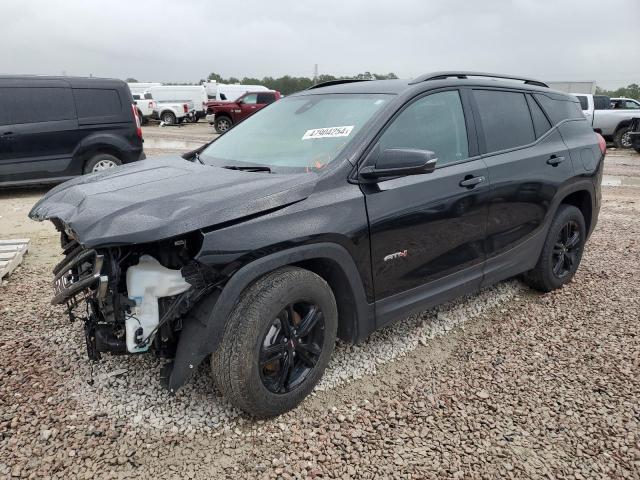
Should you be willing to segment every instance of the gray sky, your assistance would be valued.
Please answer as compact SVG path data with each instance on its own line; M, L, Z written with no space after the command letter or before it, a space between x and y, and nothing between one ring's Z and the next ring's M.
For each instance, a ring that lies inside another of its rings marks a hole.
M475 70L526 75L546 80L596 80L599 86L610 88L640 82L640 0L323 0L319 1L289 0L267 2L263 0L127 0L0 0L0 73L89 75L124 78L133 76L140 81L195 82L214 71L226 77L299 75L312 76L314 63L319 64L320 73L345 75L368 71L382 73L393 72L404 79L434 70L454 69Z

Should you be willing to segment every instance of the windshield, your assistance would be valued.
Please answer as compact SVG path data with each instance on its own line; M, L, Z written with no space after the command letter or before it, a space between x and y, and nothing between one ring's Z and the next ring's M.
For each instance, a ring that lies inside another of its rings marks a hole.
M268 166L272 171L300 172L320 169L336 159L340 152L347 143L386 101L390 99L390 95L378 94L324 94L288 98L280 100L252 116L222 136L201 152L200 159L205 163L218 166L234 166L239 167L255 165Z

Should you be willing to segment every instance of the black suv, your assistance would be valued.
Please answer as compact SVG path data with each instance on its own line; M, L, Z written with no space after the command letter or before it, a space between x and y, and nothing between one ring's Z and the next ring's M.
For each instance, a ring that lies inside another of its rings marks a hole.
M75 176L100 170L144 158L140 122L128 86L119 80L88 78L28 76L1 76L0 81L0 186L60 182Z
M322 376L337 339L356 343L396 319L521 273L533 288L548 292L570 282L578 267L586 241L595 226L600 206L604 142L590 128L575 97L555 92L539 81L460 72L439 72L410 80L329 82L279 100L188 156L193 162L168 157L138 163L71 181L52 190L30 212L32 219L51 219L61 233L65 258L55 269L55 304L65 304L83 318L89 356L97 360L102 352L135 353L151 350L170 359L162 377L172 392L179 388L202 361L210 356L214 381L234 405L257 416L273 416L292 408L308 395Z

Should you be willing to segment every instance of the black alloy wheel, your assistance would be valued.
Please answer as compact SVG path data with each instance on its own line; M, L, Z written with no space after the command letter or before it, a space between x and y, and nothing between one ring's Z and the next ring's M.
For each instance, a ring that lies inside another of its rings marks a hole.
M288 393L294 390L307 378L318 362L323 349L325 327L323 313L318 305L304 301L298 301L287 305L269 325L263 337L259 358L259 366L260 376L264 386L271 392L277 394Z
M553 273L557 278L561 279L573 272L578 260L579 251L581 247L581 241L580 228L577 222L571 220L564 225L559 233L552 252Z
M587 237L587 229L584 217L580 209L572 205L561 204L558 209L552 221L536 265L523 275L523 280L531 287L543 292L550 292L570 282L577 271L583 254L584 247Z

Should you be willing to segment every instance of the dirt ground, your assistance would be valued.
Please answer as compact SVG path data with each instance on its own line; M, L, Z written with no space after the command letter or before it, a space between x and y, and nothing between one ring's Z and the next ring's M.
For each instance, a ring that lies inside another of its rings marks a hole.
M95 367L93 382L89 382L90 367L85 359L79 324L69 324L61 309L49 306L51 269L59 259L58 239L52 226L30 221L25 217L44 189L7 190L0 192L0 232L2 237L31 237L33 244L21 267L0 285L0 477L45 478L419 478L640 478L640 154L611 150L606 160L602 210L598 226L587 246L580 270L571 285L544 296L513 280L385 329L361 346L339 346L337 362L368 358L364 353L385 358L366 369L356 361L328 373L338 380L319 389L296 410L270 421L256 421L232 409L210 385L205 367L198 373L194 384L174 398L166 395L159 386L155 362L141 357L118 357ZM213 129L205 123L165 132L158 127L144 127L148 155L189 150L212 137Z

